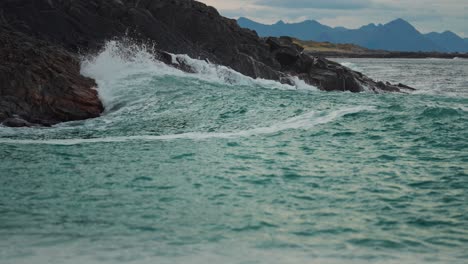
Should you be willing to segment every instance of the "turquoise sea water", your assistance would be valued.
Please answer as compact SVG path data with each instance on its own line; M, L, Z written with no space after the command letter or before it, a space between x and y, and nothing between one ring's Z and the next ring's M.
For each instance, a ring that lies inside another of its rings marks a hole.
M194 61L198 74L181 73L150 59L145 51L119 52L117 47L111 46L97 57L83 62L83 74L96 78L107 112L103 117L92 120L62 124L52 128L28 129L0 128L0 263L427 263L467 263L468 257L468 60L413 60L343 59L338 61L374 78L405 83L420 89L414 94L387 94L322 92L302 84L291 87L241 76L225 68Z

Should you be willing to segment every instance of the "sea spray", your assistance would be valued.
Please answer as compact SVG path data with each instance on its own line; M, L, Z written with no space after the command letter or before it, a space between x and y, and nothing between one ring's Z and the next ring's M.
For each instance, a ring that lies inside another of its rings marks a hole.
M154 53L154 46L135 44L128 40L121 41L111 41L107 42L102 51L94 56L87 56L83 58L82 67L82 74L88 77L94 78L97 82L99 87L98 89L101 99L108 109L113 107L120 100L124 100L129 94L122 82L126 82L130 79L134 80L133 76L139 75L140 79L137 81L143 81L148 80L140 77L174 76L184 78L195 78L209 82L214 82L226 85L250 86L254 88L281 89L291 90L295 89L316 91L317 88L307 84L296 77L290 77L294 84L293 86L269 80L261 79L255 79L241 74L227 67L210 63L206 61L191 58L187 55L181 55L171 54L174 63L182 62L190 66L194 73L187 73L163 63L155 58Z

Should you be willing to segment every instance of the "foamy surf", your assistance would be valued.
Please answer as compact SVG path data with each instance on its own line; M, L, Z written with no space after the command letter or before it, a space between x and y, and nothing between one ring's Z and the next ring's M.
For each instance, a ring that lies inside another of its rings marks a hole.
M0 143L11 144L38 144L61 145L72 145L98 143L129 142L127 141L165 141L186 139L187 140L198 140L221 139L248 137L273 134L287 130L307 130L319 125L330 123L346 115L350 114L375 110L375 107L367 106L359 106L355 107L345 108L327 113L313 111L308 113L291 118L279 123L266 127L261 127L238 131L228 132L215 132L211 133L201 132L192 132L186 133L154 136L154 135L123 136L94 138L57 139L41 140L26 140L0 139Z

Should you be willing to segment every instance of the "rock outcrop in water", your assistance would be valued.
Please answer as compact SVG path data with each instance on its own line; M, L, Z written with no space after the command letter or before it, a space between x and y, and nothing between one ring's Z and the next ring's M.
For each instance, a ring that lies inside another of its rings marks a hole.
M227 66L247 76L275 80L285 83L292 83L291 76L296 76L310 84L327 91L333 90L359 92L364 90L383 91L400 91L407 87L374 81L359 73L326 59L308 56L288 38L272 38L262 39L253 31L239 27L235 20L224 18L213 8L192 0L3 0L0 4L0 22L2 26L2 42L8 42L6 27L28 36L30 53L3 47L1 54L29 54L25 58L39 64L30 63L21 68L10 62L3 64L5 74L0 77L1 102L8 100L0 105L0 122L7 118L18 117L28 122L43 124L94 117L102 108L94 91L89 88L94 85L93 81L83 77L78 77L78 62L74 54L81 52L96 52L101 49L107 40L128 36L134 39L157 44L156 57L171 65L171 57L168 53L187 54L192 57ZM53 100L47 97L35 101L35 96L44 92L44 83L48 83L47 94L54 95ZM21 88L15 83L21 80L21 71L34 72L28 81L23 80ZM17 37L10 40L20 42L26 37ZM189 67L181 68L190 72ZM9 99L5 99L4 94L8 94Z

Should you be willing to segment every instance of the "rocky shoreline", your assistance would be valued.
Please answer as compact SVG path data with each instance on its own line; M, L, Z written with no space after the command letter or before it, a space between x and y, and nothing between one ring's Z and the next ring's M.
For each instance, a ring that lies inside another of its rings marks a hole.
M99 99L94 80L80 76L78 53L91 53L99 51L109 40L129 35L138 41L156 43L155 57L170 65L190 72L190 68L173 64L170 53L187 54L194 58L208 60L213 63L224 65L253 78L263 78L291 84L293 75L325 91L343 91L360 92L367 89L377 92L402 92L413 89L407 86L374 81L360 73L320 57L310 56L288 38L259 38L254 31L240 28L235 20L224 18L213 8L192 0L5 0L0 3L0 57L2 61L0 68L0 123L7 126L53 125L61 122L98 117L104 109Z

